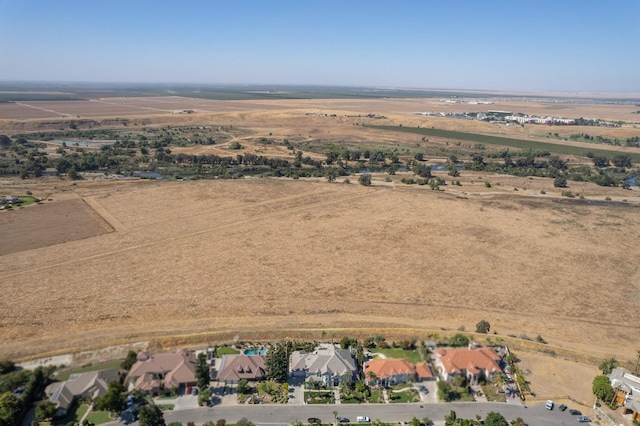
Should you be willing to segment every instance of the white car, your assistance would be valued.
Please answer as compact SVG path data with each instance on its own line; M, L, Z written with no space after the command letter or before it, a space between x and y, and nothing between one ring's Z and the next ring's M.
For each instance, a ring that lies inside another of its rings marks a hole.
M546 405L545 403L545 408L549 410L553 410L554 406L554 402L551 400L547 400Z
M357 422L360 423L367 423L371 422L370 418L366 416L357 416L356 419Z

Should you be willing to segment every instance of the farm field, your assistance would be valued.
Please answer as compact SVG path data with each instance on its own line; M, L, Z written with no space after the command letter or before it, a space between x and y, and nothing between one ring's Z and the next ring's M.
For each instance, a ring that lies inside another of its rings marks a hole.
M217 338L254 339L320 335L320 330L350 330L365 335L410 336L474 326L480 319L487 319L498 334L541 334L550 344L597 356L633 357L640 326L640 278L634 252L640 233L636 203L597 203L599 187L584 183L585 201L525 196L544 181L501 176L501 185L487 188L470 175L459 189L442 192L375 179L372 187L315 181L260 179L195 181L109 181L39 184L29 187L35 197L47 191L51 205L73 205L73 220L93 224L97 215L115 231L50 240L49 244L26 245L0 256L3 297L0 301L0 356L13 358L150 339L168 344ZM13 239L37 237L52 218L25 214L46 207L45 203L10 212L11 226L24 231ZM91 209L76 207L79 198ZM618 189L629 198L635 193Z

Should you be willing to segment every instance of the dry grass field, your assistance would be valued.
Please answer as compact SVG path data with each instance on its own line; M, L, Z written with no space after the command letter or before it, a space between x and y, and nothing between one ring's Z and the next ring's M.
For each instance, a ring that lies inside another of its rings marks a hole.
M323 330L336 337L384 335L390 340L456 332L462 325L469 332L480 319L487 319L496 333L522 349L533 343L508 336L542 336L556 353L591 362L606 356L634 360L640 334L640 270L636 260L640 226L640 193L638 189L604 188L587 182L570 182L570 190L584 198L566 199L550 180L462 171L459 186L446 185L440 193L425 187L399 183L408 173L375 176L372 187L314 180L260 179L189 181L105 180L101 172L76 183L54 179L0 182L0 194L45 196L45 202L0 214L0 289L0 358L25 358L144 341L153 349L216 341L281 339L319 339ZM581 132L619 139L640 135L640 129L629 124L620 128L536 126L515 127L472 121L417 116L418 111L481 111L496 109L542 115L584 116L632 122L640 119L633 106L547 103L499 99L492 105L447 105L436 99L216 101L171 96L0 104L0 134L67 128L70 120L86 119L80 126L124 128L203 125L232 127L218 144L171 148L175 153L231 155L250 153L292 159L295 153L281 144L259 144L259 138L368 147L439 149L454 141L434 137L425 142L418 134L377 131L361 124L401 124L561 142L543 137L550 130L564 136ZM523 366L538 397L570 396L581 401L588 400L594 367L523 352ZM632 148L591 145L595 148L624 151ZM245 147L237 152L228 146L235 139ZM305 150L304 154L322 160L324 155ZM365 118L369 113L385 115L386 119ZM191 108L195 114L171 114ZM47 148L54 157L56 144ZM445 173L435 172L449 182Z
M249 179L236 181L118 182L90 182L53 190L50 205L75 205L79 196L95 209L75 208L74 221L93 224L97 213L116 231L91 237L69 236L67 242L9 253L0 257L3 297L0 303L0 357L15 357L166 336L217 332L245 336L288 334L306 330L361 328L419 334L432 330L454 330L463 324L470 330L479 319L487 319L499 334L540 334L554 344L597 355L633 356L640 331L640 284L635 249L640 233L637 206L624 204L592 205L508 194L509 189L459 198L453 193L436 193L424 187L393 186L380 181L372 187L325 182ZM10 227L24 231L19 238L31 239L39 234L32 215L14 215ZM14 213L27 213L47 206L30 206ZM52 188L34 186L31 191L44 191Z

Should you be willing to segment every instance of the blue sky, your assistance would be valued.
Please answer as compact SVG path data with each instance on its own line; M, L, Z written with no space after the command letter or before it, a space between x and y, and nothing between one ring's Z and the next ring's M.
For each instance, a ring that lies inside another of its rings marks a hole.
M515 1L423 1L239 0L216 1L108 0L0 0L0 80L261 84L342 85L529 91L640 91L640 0L618 0L606 1L574 0L521 2Z

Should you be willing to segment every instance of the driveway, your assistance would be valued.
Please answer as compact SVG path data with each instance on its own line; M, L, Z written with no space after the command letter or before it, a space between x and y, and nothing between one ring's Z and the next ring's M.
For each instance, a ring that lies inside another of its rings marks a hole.
M419 391L420 397L422 402L432 404L438 403L437 394L437 381L426 381L424 382L417 383L413 386ZM427 390L427 392L424 392L419 389L424 386Z
M185 395L172 399L156 399L155 402L158 405L171 404L175 405L173 410L184 410L198 408L198 395Z

